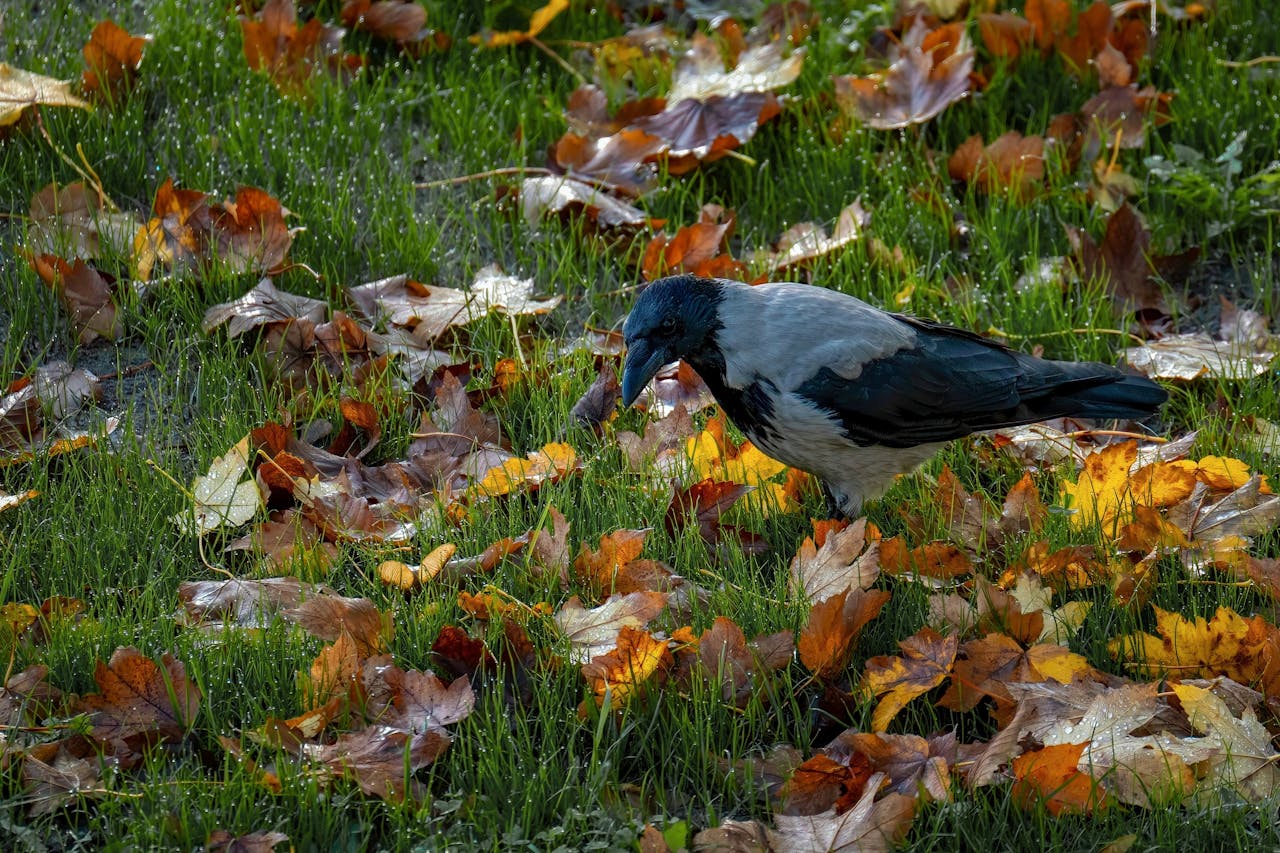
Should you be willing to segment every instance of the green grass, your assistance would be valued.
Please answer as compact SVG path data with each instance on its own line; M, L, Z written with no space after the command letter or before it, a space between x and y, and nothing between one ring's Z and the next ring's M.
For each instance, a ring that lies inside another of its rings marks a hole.
M286 831L296 849L632 849L643 823L687 820L695 827L769 814L758 782L726 776L719 765L788 742L807 754L848 725L869 727L871 704L844 720L827 719L798 662L739 713L709 694L662 692L616 716L576 713L589 692L575 666L534 673L527 707L506 703L501 676L477 684L478 706L425 778L430 795L421 805L389 806L342 781L324 790L283 755L273 756L284 788L273 796L220 751L216 740L304 710L294 681L322 644L287 627L211 636L175 625L179 582L216 577L167 519L187 503L161 470L186 482L247 432L293 404L267 382L263 360L221 334L202 335L199 323L207 306L240 296L255 278L216 270L200 282L158 287L147 300L126 299L126 339L79 348L58 303L16 254L30 197L47 183L77 178L33 127L0 141L0 381L9 382L58 357L105 373L151 361L133 380L108 380L105 412L124 417L111 446L0 470L0 490L39 489L40 497L0 516L0 601L38 603L54 594L84 599L88 618L59 628L44 646L18 645L13 671L41 661L64 692L93 693L93 664L124 644L180 658L205 695L195 730L182 745L153 750L144 767L104 779L105 793L33 819L16 773L0 775L0 847L44 849L196 849L217 829ZM537 228L496 204L489 181L415 192L412 183L543 161L546 146L563 132L562 107L577 81L535 49L473 50L464 36L493 23L468 2L431 2L429 24L455 35L454 49L412 61L354 34L348 49L369 51L370 67L348 87L317 79L306 102L287 100L242 60L240 29L226 2L121 4L57 0L6 11L0 61L61 79L80 75L80 48L100 16L152 35L136 90L115 109L42 111L50 139L74 158L77 145L121 208L145 212L164 178L223 197L249 184L276 195L304 227L290 253L323 277L292 269L275 280L282 289L340 302L343 287L399 273L458 288L492 262L567 300L551 317L520 324L539 341L526 354L541 363L586 324L618 326L638 275L619 253L552 223ZM1002 329L1016 346L1063 358L1115 360L1122 322L1097 284L1014 286L1039 260L1068 252L1064 223L1100 233L1105 217L1084 198L1089 166L1053 178L1049 192L1027 205L950 189L942 159L972 133L1043 132L1052 115L1079 108L1095 86L1061 74L1055 57L994 70L986 92L909 131L831 133L830 75L866 69L856 49L888 15L821 1L807 60L783 113L734 157L672 179L639 203L650 215L686 225L711 201L738 210L737 250L766 245L797 221L830 222L857 197L873 212L873 235L905 252L915 293L905 310L979 330ZM1278 309L1277 216L1233 189L1267 169L1280 145L1280 75L1219 64L1276 52L1280 18L1265 0L1222 4L1207 23L1165 27L1141 79L1173 93L1173 121L1119 161L1144 187L1137 201L1163 251L1203 245L1196 287L1205 305L1179 318L1187 328L1212 320L1219 292L1272 314ZM564 438L588 461L582 475L469 517L458 529L422 536L423 552L449 538L466 555L535 526L551 504L570 518L572 550L618 528L654 526L644 552L712 590L692 621L699 631L724 614L750 635L801 627L808 609L787 599L787 563L809 527L807 514L733 519L765 535L773 550L761 558L709 553L695 535L667 536L660 523L668 498L625 469L613 443L567 427L570 405L595 377L591 361L580 354L554 363L551 377L490 405L519 453ZM1138 849L1276 847L1280 837L1266 808L1118 809L1097 818L1058 818L1016 807L1002 786L922 808L905 843L912 849L1094 849L1132 832ZM1173 438L1199 427L1197 454L1233 454L1276 479L1276 463L1237 442L1236 429L1247 415L1273 417L1280 403L1275 372L1248 383L1205 382L1175 389L1161 426ZM407 600L369 580L387 550L348 546L326 582L346 596L367 596L397 617L393 655L403 668L432 668L431 645L443 624L466 624L453 588ZM858 245L813 267L813 280L889 307L907 281ZM920 627L927 611L924 591L898 583L891 604L863 635L849 675ZM1185 571L1165 571L1152 601L1178 612L1208 614L1221 603L1248 614L1272 606L1253 591L1185 583ZM1150 623L1149 612L1119 609L1106 591L1086 591L1096 607L1072 646L1097 666L1118 672L1106 641ZM947 463L967 486L1000 498L1022 473L1015 464L988 461L976 441L958 441L925 469L934 475ZM917 699L891 731L925 733L954 726L963 741L989 738L995 727L982 713L956 715ZM909 476L869 512L887 532L901 532L898 506L929 515L929 480ZM485 366L517 353L510 325L482 322L455 354ZM543 37L590 41L622 33L610 16L576 3ZM529 603L566 597L513 560L464 589L490 582ZM912 189L937 183L971 230L966 243L952 241L951 224L911 200ZM1206 162L1173 179L1150 178L1146 157L1175 158L1174 144L1201 151ZM1233 186L1212 163L1243 130ZM245 558L221 554L214 536L205 555L235 572L254 571ZM299 420L336 414L336 393L296 412ZM408 443L404 422L378 455L390 459ZM1037 474L1041 494L1052 499L1063 471ZM1060 517L1048 529L1055 544L1078 540ZM1260 554L1280 554L1280 535L1261 537ZM642 415L626 412L616 428L641 429ZM317 13L333 21L338 3L320 2Z

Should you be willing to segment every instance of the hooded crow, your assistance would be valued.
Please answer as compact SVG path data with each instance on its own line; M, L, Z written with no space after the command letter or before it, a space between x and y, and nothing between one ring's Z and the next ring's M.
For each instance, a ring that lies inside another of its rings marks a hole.
M631 405L662 366L682 358L700 375L727 416L766 454L819 477L832 514L854 518L865 500L881 496L898 474L914 470L948 441L977 432L1064 416L1097 419L1139 419L1152 415L1168 396L1156 383L1100 363L1051 361L1030 356L968 331L878 309L854 297L797 282L754 285L682 274L655 281L641 293L623 327L627 352L622 383L623 405Z

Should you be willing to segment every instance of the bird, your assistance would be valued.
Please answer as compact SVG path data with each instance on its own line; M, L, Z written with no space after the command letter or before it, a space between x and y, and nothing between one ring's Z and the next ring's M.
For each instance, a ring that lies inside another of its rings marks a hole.
M865 501L881 497L898 475L915 470L949 441L977 432L1062 417L1139 420L1153 415L1169 396L1156 382L1101 363L1047 360L1023 353L968 330L877 308L853 296L821 286L788 282L756 284L682 274L653 281L639 294L622 327L626 349L621 392L623 407L631 406L662 366L682 359L699 374L725 415L765 454L819 478L831 518L856 518Z

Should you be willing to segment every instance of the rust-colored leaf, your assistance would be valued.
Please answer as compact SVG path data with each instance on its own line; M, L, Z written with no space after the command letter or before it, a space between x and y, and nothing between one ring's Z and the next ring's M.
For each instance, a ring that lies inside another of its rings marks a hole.
M134 647L122 647L115 651L108 662L98 661L93 675L100 692L82 697L82 705L89 711L93 737L101 742L122 741L141 735L165 741L179 741L192 724L200 708L201 691L187 676L184 665L166 652L158 662L147 657Z
M882 697L873 712L872 725L874 731L884 732L892 720L910 701L940 685L951 671L958 647L958 638L954 635L943 636L926 627L899 643L903 656L877 656L867 661L862 685L868 694Z

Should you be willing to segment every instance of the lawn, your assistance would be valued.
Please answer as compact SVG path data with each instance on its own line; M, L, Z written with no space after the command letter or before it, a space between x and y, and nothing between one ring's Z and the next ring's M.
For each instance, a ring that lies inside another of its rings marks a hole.
M0 15L0 63L70 84L65 98L43 83L36 107L0 94L0 636L7 666L0 695L0 845L7 849L680 849L723 849L1267 849L1279 846L1280 544L1279 434L1280 170L1280 12L1263 0L1210 4L940 3L914 32L893 3L728 4L728 23L665 3L425 3L427 33L405 8L375 5L338 40L345 2L302 3L296 33L254 3L19 1ZM643 409L619 410L603 379L621 368L618 329L644 280L677 270L811 282L1057 359L1131 362L1166 385L1171 401L1147 424L1073 424L958 440L843 529L820 525L824 502L809 480L771 465L704 406L690 377L667 379ZM99 63L99 86L82 80L85 42L104 18L147 40L136 69ZM862 90L923 35L910 101ZM568 205L538 193L566 186L546 168L584 179ZM374 24L393 11L415 23L395 41ZM785 256L801 222L831 233ZM756 76L723 74L745 56L762 57Z

